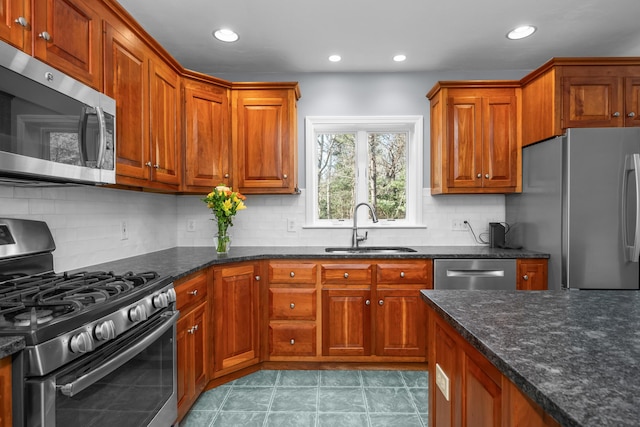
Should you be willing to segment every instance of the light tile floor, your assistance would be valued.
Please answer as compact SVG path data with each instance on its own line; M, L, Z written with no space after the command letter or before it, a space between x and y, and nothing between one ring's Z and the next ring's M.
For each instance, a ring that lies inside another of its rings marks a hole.
M412 427L427 426L428 384L426 371L330 370L262 370L203 393L180 424L181 427L246 426L311 427L334 426L349 427L389 427L393 426Z

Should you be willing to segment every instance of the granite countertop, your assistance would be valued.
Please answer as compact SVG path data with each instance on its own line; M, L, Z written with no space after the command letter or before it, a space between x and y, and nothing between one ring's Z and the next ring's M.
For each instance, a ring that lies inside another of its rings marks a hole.
M25 341L23 337L19 336L4 336L0 338L0 359L4 358L20 351L25 347Z
M129 271L156 271L163 276L169 275L177 279L203 268L213 265L234 262L268 259L331 259L335 260L354 259L422 259L455 258L548 258L548 254L533 251L510 249L489 248L482 246L410 246L417 251L391 254L361 254L327 253L324 246L283 246L281 247L232 247L229 254L218 256L212 247L178 247L91 266L78 270L96 270L113 271L117 273Z
M426 290L421 292L424 300L529 397L564 426L639 426L640 420L640 291L440 291Z

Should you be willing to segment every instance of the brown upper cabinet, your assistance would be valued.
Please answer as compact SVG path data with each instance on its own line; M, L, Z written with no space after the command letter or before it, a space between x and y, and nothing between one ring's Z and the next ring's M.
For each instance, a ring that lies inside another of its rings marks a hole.
M508 193L518 191L521 184L519 170L518 105L519 83L515 81L479 81L475 82L438 82L427 95L430 101L431 119L431 194L494 193Z
M100 17L100 13L81 0L34 0L32 34L35 57L72 76L99 91L102 86L102 65L101 58L102 36L102 21ZM98 2L92 2L92 5L99 6Z
M5 41L28 53L31 53L31 23L32 19L31 12L31 2L28 0L0 0L0 39Z
M184 149L185 166L183 184L183 191L200 192L208 193L214 187L220 184L231 186L233 177L232 172L230 128L229 89L223 86L210 83L201 83L187 77L184 81L184 132L185 136Z
M297 110L296 103L300 96L298 84L293 82L290 83L232 83L232 140L236 189L246 194L290 194L297 193Z
M607 127L640 126L640 58L554 58L522 79L522 135L523 145L528 145L563 133L565 129L575 127Z

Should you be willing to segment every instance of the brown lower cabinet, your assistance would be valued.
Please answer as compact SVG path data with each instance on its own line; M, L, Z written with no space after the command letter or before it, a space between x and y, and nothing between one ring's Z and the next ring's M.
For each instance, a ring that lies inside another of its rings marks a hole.
M11 356L0 359L0 427L12 427L12 370Z
M427 308L428 321L429 377L429 423L430 427L471 426L475 427L526 426L530 427L559 426L556 421L525 395L481 354L465 340L432 309Z

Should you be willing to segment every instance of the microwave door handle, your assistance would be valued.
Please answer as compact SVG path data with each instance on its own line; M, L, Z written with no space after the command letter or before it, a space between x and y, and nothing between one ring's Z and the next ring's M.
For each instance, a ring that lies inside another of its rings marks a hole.
M87 149L87 128L89 115L95 114L95 109L91 107L84 107L82 110L82 116L80 121L79 132L79 139L80 153L83 166L86 166L88 158Z
M160 327L156 329L150 334L145 336L135 344L90 372L78 378L74 381L63 385L56 385L56 389L66 396L71 397L79 393L97 382L129 361L163 335L166 331L175 326L176 321L179 316L179 312L171 312L171 313Z
M100 107L95 107L96 112L99 126L99 146L97 163L96 168L101 169L105 159L107 142L106 122L103 109Z
M625 256L627 257L627 261L638 262L640 255L640 164L640 154L636 153L625 156L625 167L623 173L623 181L621 207L623 243ZM635 220L635 232L633 238L633 245L629 245L628 236L628 208L627 199L629 190L628 185L628 177L629 173L633 173L635 182L635 207L636 211Z

